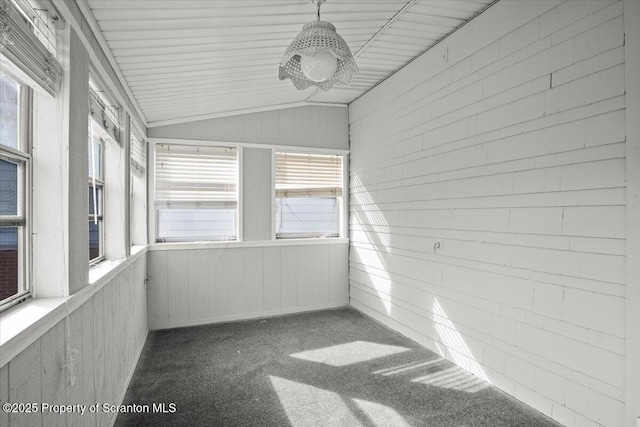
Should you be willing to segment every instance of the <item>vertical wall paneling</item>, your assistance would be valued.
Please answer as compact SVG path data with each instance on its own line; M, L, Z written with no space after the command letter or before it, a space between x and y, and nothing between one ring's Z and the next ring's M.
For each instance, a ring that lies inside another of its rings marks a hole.
M163 324L168 324L168 301L167 278L167 259L169 252L159 252L153 256L148 256L149 278L148 307L148 317L150 325L158 323Z
M622 1L510 2L499 2L350 106L350 298L352 305L423 344L567 426L624 425L625 398L638 398L626 385L629 372L625 370L625 306L629 295L637 295L627 287L627 235L638 226L630 224L627 190L629 172L637 179L637 162L628 172L630 143L624 112L631 104L626 61L630 59L624 44L625 14ZM438 53L447 47L448 62Z
M69 348L74 349L82 348L83 337L82 328L82 322L83 318L82 307L72 312L67 319L63 320L60 324L63 329L63 333L66 333L67 321L69 322ZM70 402L82 404L86 404L83 386L71 386L70 380L65 384L66 396L66 402ZM85 369L83 361L79 354L73 366L73 376L76 384L85 384L84 373ZM82 426L83 422L82 415L75 413L66 414L67 420L66 426ZM67 374L63 368L62 373L63 376ZM71 375L70 371L67 375ZM95 418L91 416L88 418Z
M281 257L279 262L280 266L281 287L280 292L281 303L282 307L297 307L297 248L289 246L290 247L282 247L280 253Z
M41 337L42 366L41 379L42 392L41 402L56 402L61 401L61 404L66 404L66 374L64 366L65 360L65 342L64 321L58 323L46 334ZM42 418L43 426L63 426L67 425L67 414L59 414L48 412L42 412Z
M281 282L282 272L280 267L281 253L281 248L276 246L264 247L264 283L263 298L264 309L269 312L276 312L281 310Z
M39 340L32 344L23 351L8 364L9 392L9 402L40 402L42 398L42 354L41 341ZM24 424L38 426L42 425L42 413L29 413L21 414L13 412L9 414L9 425L17 425Z
M172 252L167 259L167 270L166 277L168 294L166 298L168 302L168 318L170 323L180 324L188 320L189 306L189 292L185 292L184 285L190 283L190 270L183 267L188 265L189 252ZM156 277L159 275L152 272L152 277ZM155 291L155 287L152 278L152 287Z
M82 334L81 339L82 347L71 347L74 348L90 348L94 349L93 351L84 351L77 356L78 363L81 367L82 373L81 387L77 388L78 392L82 394L82 403L86 404L90 404L97 401L96 389L96 366L94 357L95 353L95 340L94 331L95 326L94 315L94 303L84 304L80 309ZM80 425L94 426L97 422L97 413L86 417L82 417L82 422Z
M345 306L348 302L347 264L348 242L342 241L307 244L291 244L279 245L275 243L256 242L255 246L218 247L179 249L168 249L158 246L149 252L149 325L151 329L160 329L282 314L308 310Z
M10 402L9 397L9 379L8 375L9 371L7 365L0 367L0 404L2 404ZM5 426L9 425L9 413L1 410L0 415L0 424L5 425Z
M337 304L343 301L349 301L349 284L348 275L349 270L348 265L344 266L345 262L343 261L349 259L349 245L339 245L328 249L328 293L327 297L330 304Z
M140 256L80 305L71 311L30 345L0 368L0 401L5 402L31 402L55 404L90 404L103 403L118 404L122 401L147 335L146 298L146 256ZM99 411L82 415L72 413L62 414L44 411L34 414L14 413L0 416L0 420L9 421L1 425L68 426L112 425L117 414ZM75 383L71 384L71 373L66 366L69 361L66 350L68 336L69 348L75 350L73 368ZM65 332L69 321L69 335Z
M332 247L325 245L316 245L311 247L311 257L314 261L310 269L311 279L310 284L311 282L312 301L329 301L329 249Z

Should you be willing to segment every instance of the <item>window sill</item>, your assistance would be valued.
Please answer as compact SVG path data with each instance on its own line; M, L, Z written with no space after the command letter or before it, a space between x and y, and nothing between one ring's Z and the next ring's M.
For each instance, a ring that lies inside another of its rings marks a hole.
M65 302L65 297L56 297L54 298L31 298L5 311L0 314L0 367L5 365L22 351L34 342L66 315Z
M188 250L193 249L240 248L280 246L324 245L329 244L349 244L349 238L292 238L290 239L267 240L257 241L217 241L195 242L176 242L156 243L149 246L148 250L155 251Z
M63 297L43 298L32 298L25 301L0 313L0 368L43 335L48 330L86 302L116 275L146 252L146 247L139 247L127 260L111 261L104 261L90 268L88 285L67 299Z
M119 260L104 260L94 265L89 267L89 278L88 282L90 285L99 286L110 279L121 270L117 268L123 264L127 265L136 259L145 251L146 246L131 246L131 254L128 258Z

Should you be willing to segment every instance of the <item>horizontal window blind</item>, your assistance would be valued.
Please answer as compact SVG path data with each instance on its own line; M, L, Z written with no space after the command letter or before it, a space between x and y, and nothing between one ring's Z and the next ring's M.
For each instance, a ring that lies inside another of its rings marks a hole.
M275 162L275 186L276 198L329 197L341 197L343 181L342 174L342 156L336 155L302 154L277 152Z
M146 167L146 142L136 131L132 131L131 134L131 148L130 146L131 168L132 172L140 175L144 174Z
M204 208L233 209L237 208L238 190L237 186L238 176L238 160L236 148L175 145L156 145L155 168L155 208Z
M59 93L62 80L63 70L55 56L41 40L41 25L36 26L35 22L28 19L29 14L24 10L20 10L11 0L0 0L0 52L29 76L51 95L55 96Z
M90 88L89 95L89 111L91 116L97 125L101 127L116 142L121 143L120 135L119 108L108 105L92 88Z

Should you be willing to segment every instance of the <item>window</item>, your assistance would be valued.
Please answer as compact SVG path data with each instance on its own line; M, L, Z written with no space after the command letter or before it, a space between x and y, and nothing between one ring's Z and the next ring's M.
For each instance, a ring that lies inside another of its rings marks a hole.
M37 2L29 0L2 1L0 4L6 13L0 13L0 26L3 30L0 40L0 50L5 57L48 93L55 97L60 89L63 71L61 66L56 59L56 47L57 43L55 31L58 18L56 11L36 6Z
M106 246L105 237L106 224L105 220L108 216L109 206L107 200L108 192L112 197L111 204L124 205L123 201L118 197L118 181L122 180L118 174L122 169L119 164L121 152L120 141L120 109L105 89L104 85L95 77L95 73L90 72L89 107L88 157L89 223L89 263L94 264L104 259ZM117 240L120 236L112 235L113 239ZM109 192L110 182L112 191ZM114 218L112 222L116 222L117 218Z
M146 196L146 142L143 137L141 132L136 129L132 122L130 136L130 230L130 245L146 244L147 240Z
M297 153L275 152L275 199L276 205L275 228L276 238L331 237L339 237L341 228L343 181L343 155L303 154Z
M63 69L56 59L56 22L60 21L54 7L39 8L33 0L17 0L13 1L0 1L0 50L2 58L0 66L0 311L28 298L33 290L32 276L34 250L31 231L36 223L36 216L32 211L34 198L32 192L35 185L32 146L32 139L38 136L39 127L44 121L50 133L51 115L44 104L50 103L57 105L56 98L61 88ZM42 146L50 146L43 141Z
M89 191L89 261L94 263L100 260L104 257L104 223L103 210L104 204L103 153L104 141L95 131L95 126L93 120L89 119L88 173L89 183L88 187Z
M28 226L29 220L30 193L29 188L31 160L29 147L30 111L31 90L0 70L0 308L5 308L29 295L30 289L28 277L30 251Z
M169 145L164 144L155 146L155 186L156 242L208 240L237 240L238 230L238 148L210 146Z

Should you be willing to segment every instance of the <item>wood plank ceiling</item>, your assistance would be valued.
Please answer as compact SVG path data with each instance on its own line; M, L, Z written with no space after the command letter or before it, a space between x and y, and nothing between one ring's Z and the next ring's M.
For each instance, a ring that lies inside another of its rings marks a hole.
M289 80L279 81L278 66L286 48L306 23L315 19L316 6L307 0L87 0L82 9L95 30L114 66L120 72L144 115L149 126L188 121L252 111L313 103L348 104L388 77L489 6L495 0L327 0L321 10L321 19L335 24L338 33L345 39L356 58L359 70L349 86L335 86L327 92L310 88L298 92Z

